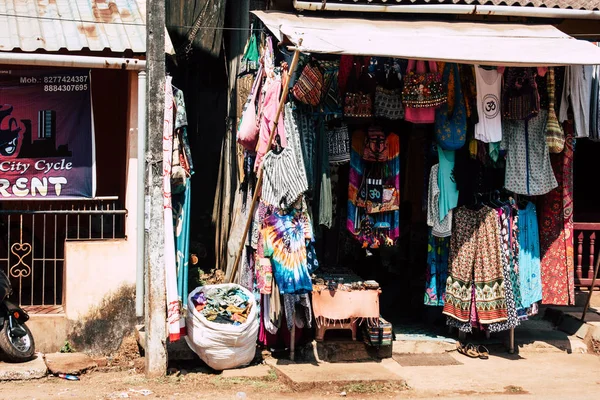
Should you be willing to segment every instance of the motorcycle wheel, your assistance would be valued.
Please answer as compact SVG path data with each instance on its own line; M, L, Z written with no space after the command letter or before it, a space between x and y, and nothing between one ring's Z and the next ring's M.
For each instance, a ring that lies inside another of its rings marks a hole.
M35 345L33 337L28 327L23 324L18 324L26 331L26 335L20 338L13 338L10 333L10 328L9 321L5 320L4 324L0 333L0 348L4 354L3 357L6 361L15 363L28 361L28 360L32 359L35 353Z

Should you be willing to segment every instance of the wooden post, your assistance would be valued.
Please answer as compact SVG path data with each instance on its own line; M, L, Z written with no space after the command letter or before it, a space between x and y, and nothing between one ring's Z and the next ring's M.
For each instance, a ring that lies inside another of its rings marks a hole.
M515 344L514 339L514 328L511 328L509 332L509 352L510 354L514 354L514 348Z
M230 276L230 282L234 281L245 244L248 233L251 226L255 208L259 196L263 175L263 164L261 163L258 172L258 176L252 201L250 205L248 219L246 223L240 245ZM269 139L267 149L271 148L274 137L277 130L278 121L285 104L289 90L289 80L295 71L299 58L299 50L296 48L288 74L288 79L286 79L284 83L284 88L274 120ZM299 47L301 44L301 39L298 45Z
M600 262L600 255L596 260L594 270L594 275L593 275L591 284L589 290L589 294L584 308L582 313L581 320L583 322L585 322L585 318L586 314L591 302L591 299L593 294L596 281L599 270ZM590 264L590 270L592 266Z
M162 165L165 95L165 0L148 0L147 13L147 35L146 39L148 75L147 86L147 135L146 158L148 173L145 190L146 198L146 284L146 309L145 315L146 347L145 351L146 373L148 377L166 376L167 364L166 339L167 335L166 322L166 290L165 265L163 251L164 243Z

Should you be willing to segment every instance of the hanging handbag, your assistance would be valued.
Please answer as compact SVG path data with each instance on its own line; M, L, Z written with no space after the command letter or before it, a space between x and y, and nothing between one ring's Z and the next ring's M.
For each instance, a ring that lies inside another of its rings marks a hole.
M326 130L328 141L329 164L337 165L347 163L350 161L350 154L351 150L350 137L347 125L342 123L338 126L334 126Z
M529 67L526 68L512 67L506 69L504 73L504 89L502 95L503 104L502 105L502 111L504 119L517 120L523 120L528 119L538 114L540 109L540 99L535 78L537 72L535 68Z
M385 65L384 68L385 80L385 84L376 86L374 105L374 113L375 117L392 120L404 119L404 109L402 103L401 82L398 76L399 72L392 66Z
M550 67L547 72L547 87L549 104L548 105L548 114L545 131L546 135L546 142L550 153L559 153L563 151L565 142L564 132L562 127L558 120L556 115L554 101L555 103L555 81L554 68Z
M467 122L466 109L460 78L458 65L454 63L446 63L443 72L443 84L448 91L452 91L453 99L453 109L450 113L448 102L442 105L436 110L435 121L435 138L438 145L445 150L456 150L464 146L466 140Z
M321 61L319 65L324 75L324 81L323 94L320 106L322 113L329 115L342 116L342 103L339 91L338 83L339 65L339 61Z
M292 89L292 93L297 100L303 103L316 107L321 101L323 94L324 79L323 74L319 67L315 61L311 61L304 66L301 74Z
M363 65L359 79L356 78L356 65L355 63L347 83L347 91L344 100L344 117L354 119L365 119L373 117L373 92L375 88L376 82L368 73L368 72Z
M365 139L365 144L363 154L362 156L363 160L370 162L386 162L388 159L388 149L387 144L386 137L383 131L378 127L369 127L369 129Z
M410 59L407 71L404 77L404 87L402 93L402 101L405 108L431 108L439 106L447 101L447 94L442 85L441 74L437 72L437 68L435 62L425 62L425 72L420 73L415 71L416 62ZM423 61L418 62L423 63Z
M237 142L250 152L255 152L259 134L259 121L256 101L262 88L263 68L261 64L256 77L250 94L242 112L242 116L237 131Z
M240 69L239 74L243 74L248 73L255 71L259 68L259 62L260 56L258 46L258 40L255 33L252 33L249 38L245 49L244 54L241 59L240 65ZM252 32L252 25L251 30Z

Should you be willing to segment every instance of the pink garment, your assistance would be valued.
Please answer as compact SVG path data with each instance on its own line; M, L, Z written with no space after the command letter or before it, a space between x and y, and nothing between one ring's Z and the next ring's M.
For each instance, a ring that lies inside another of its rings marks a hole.
M269 150L268 145L271 132L279 104L282 86L280 79L276 78L268 79L265 86L264 102L262 108L262 114L260 117L260 124L259 139L255 164L254 168L256 172L262 163L262 159ZM287 147L283 118L283 111L279 117L276 134L279 134L282 147Z
M434 123L435 119L435 111L437 107L415 108L405 107L405 120L409 122L421 124ZM427 72L425 61L409 60L407 69L407 73L416 69L416 73L423 73ZM433 61L428 61L429 65L429 72L437 72L437 64Z

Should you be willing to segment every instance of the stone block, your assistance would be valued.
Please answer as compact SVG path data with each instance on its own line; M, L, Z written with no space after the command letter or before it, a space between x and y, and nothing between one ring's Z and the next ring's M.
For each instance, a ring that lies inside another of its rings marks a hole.
M52 353L46 354L45 358L46 364L51 373L56 374L62 373L64 374L79 375L97 367L97 364L88 355L81 353Z
M0 362L0 381L13 380L27 380L43 378L47 373L47 368L43 358L43 354L37 353L34 359L24 363L8 363Z

